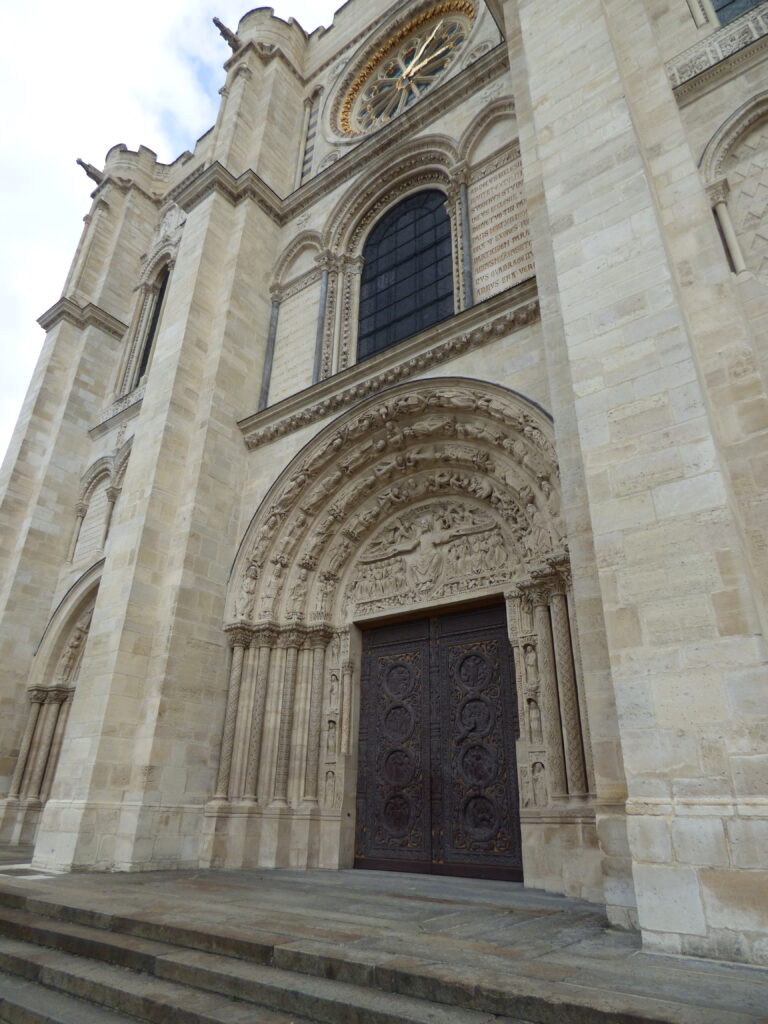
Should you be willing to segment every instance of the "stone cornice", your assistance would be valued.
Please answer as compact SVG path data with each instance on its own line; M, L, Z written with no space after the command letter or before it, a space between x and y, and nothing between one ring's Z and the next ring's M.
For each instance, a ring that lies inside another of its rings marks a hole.
M102 420L87 431L90 437L94 440L102 436L120 424L129 421L137 416L141 408L145 390L144 383L129 393L122 396L104 411Z
M768 0L684 51L666 64L666 71L678 102L687 102L743 70L745 65L759 61L768 48Z
M73 299L63 296L36 321L46 331L50 330L62 321L67 321L77 328L82 329L93 326L118 339L122 339L128 329L127 325L114 316L93 303L88 303L82 306Z
M538 320L539 312L536 279L532 278L509 290L491 298L361 363L357 363L312 387L310 402L305 390L238 422L247 446L252 450L341 410L374 393Z
M359 173L393 147L436 120L459 103L470 93L498 78L508 67L506 47L500 44L442 85L408 111L370 136L355 140L355 147L286 198L281 198L251 169L235 178L218 160L202 170L196 171L167 194L165 201L174 201L187 213L212 193L221 195L234 205L246 199L252 200L281 227Z
M170 193L168 198L173 200L187 213L211 194L221 195L234 205L248 199L253 201L279 224L283 224L287 218L283 212L284 202L254 171L248 170L236 178L218 161L210 165L201 173L189 181L181 184L177 189Z

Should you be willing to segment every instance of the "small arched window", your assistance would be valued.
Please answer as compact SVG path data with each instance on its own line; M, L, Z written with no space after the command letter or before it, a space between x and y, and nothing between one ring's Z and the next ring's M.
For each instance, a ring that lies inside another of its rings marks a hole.
M450 317L454 311L452 248L450 219L445 207L445 195L437 190L426 190L410 196L388 211L371 231L363 251L364 265L361 279L358 339L358 362Z
M146 322L146 327L134 382L134 386L138 386L144 378L148 369L164 303L171 268L167 264L161 271L154 283L153 288L154 293Z

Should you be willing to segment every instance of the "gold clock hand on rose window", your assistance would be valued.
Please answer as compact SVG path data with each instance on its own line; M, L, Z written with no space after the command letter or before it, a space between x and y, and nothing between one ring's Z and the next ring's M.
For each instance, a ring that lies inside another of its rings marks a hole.
M412 78L417 72L431 63L438 57L444 53L449 51L453 48L451 44L447 44L442 47L417 64L411 66L406 73L405 77Z
M426 48L434 38L443 23L442 19L435 27L431 33L418 50L414 57L410 67L405 68L403 77L409 77L414 67L418 62L421 56Z

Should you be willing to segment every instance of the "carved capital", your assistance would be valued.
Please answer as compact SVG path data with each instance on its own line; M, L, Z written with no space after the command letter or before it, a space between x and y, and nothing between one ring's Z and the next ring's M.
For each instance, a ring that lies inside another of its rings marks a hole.
M334 631L330 627L323 625L318 626L313 626L308 629L307 636L307 641L309 646L315 649L323 649L327 647L331 641L334 635Z
M31 703L44 704L47 698L47 690L43 688L34 688L28 691L29 697Z
M239 63L233 73L233 78L243 77L245 81L249 81L253 78L253 73L250 67L244 63Z
M56 687L56 688L49 690L47 696L47 702L61 705L66 702L70 695L74 692L72 688Z
M117 500L120 493L120 488L112 486L106 487L106 494L107 500L110 504L114 504Z
M358 275L361 274L364 266L364 258L361 256L350 256L346 255L342 257L343 269L345 273Z
M713 207L720 203L727 202L730 191L730 187L726 177L723 178L709 185L706 190L710 202Z
M299 627L294 627L283 630L279 635L277 642L278 647L287 649L292 648L299 649L303 647L306 640L306 631Z
M77 502L75 506L75 516L82 519L87 515L88 505L86 502Z
M225 631L227 634L229 645L233 648L237 647L248 648L251 644L253 638L254 632L253 628L244 622L228 625Z
M264 623L253 627L251 631L253 645L259 647L268 647L272 648L276 645L279 632L277 626L271 623Z

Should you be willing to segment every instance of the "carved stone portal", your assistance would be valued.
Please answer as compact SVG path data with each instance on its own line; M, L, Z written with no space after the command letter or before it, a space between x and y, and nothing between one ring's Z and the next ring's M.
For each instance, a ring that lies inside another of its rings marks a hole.
M320 432L294 460L269 492L250 525L236 561L229 606L230 682L219 785L210 814L225 814L227 802L238 804L237 814L260 814L263 806L285 815L318 804L323 815L352 805L354 782L348 775L347 760L355 744L360 666L351 649L349 623L389 610L417 609L468 596L507 596L508 626L518 668L523 802L530 810L585 793L590 766L577 713L581 702L565 603L570 586L551 422L537 406L495 385L457 379L411 381L367 400Z

